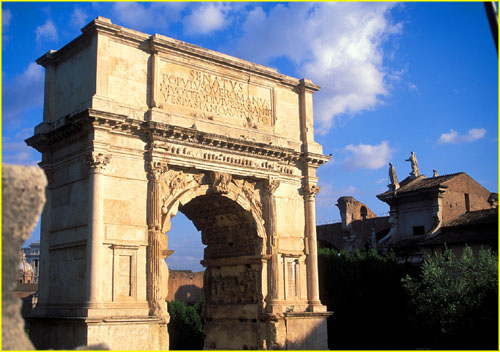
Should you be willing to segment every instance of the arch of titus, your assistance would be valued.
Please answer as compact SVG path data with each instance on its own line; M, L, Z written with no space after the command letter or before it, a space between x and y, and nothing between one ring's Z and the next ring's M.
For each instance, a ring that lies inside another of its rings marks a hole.
M109 19L99 17L81 29L83 34L59 50L48 52L37 61L46 71L43 121L26 142L42 153L42 166L48 179L47 201L41 221L41 253L39 303L30 320L30 337L38 348L70 348L78 345L105 342L112 349L168 349L168 313L166 307L168 269L165 260L173 250L167 246L172 217L180 210L196 225L206 246L202 263L206 269L204 276L206 349L327 349L326 319L329 314L319 300L315 214L315 196L318 192L316 169L329 159L313 138L313 93L320 88L307 79L300 80L280 74L275 70L159 35L148 35L112 24Z

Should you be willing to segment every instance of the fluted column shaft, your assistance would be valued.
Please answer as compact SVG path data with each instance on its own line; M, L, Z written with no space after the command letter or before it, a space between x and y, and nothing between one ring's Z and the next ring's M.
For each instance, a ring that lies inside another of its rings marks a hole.
M88 261L87 272L88 278L87 285L88 303L90 307L95 306L102 302L102 274L103 270L102 259L102 244L104 240L103 206L104 178L103 172L106 166L110 162L110 157L100 153L94 152L88 155L87 160L89 167L89 229L87 243L87 255Z
M308 247L307 264L307 273L308 278L307 282L308 288L308 302L311 308L321 305L319 297L318 263L317 252L316 220L315 217L315 195L319 192L320 187L313 185L304 186L305 204L306 226L306 235Z

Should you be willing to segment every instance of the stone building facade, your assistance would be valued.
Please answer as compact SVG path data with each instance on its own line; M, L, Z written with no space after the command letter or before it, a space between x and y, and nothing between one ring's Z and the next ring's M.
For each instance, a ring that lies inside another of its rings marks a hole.
M490 192L464 172L439 176L436 171L430 179L419 172L414 153L412 153L413 159L411 175L399 183L391 164L390 171L392 183L388 185L389 190L376 196L390 206L390 232L378 242L380 246L394 248L401 260L417 263L421 262L425 255L449 245L460 251L465 244L473 244L477 247L492 248L496 249L498 230L491 226L491 220L495 218L494 213L498 214L497 205L497 195ZM468 235L460 235L466 227ZM484 234L484 228L490 229Z
M48 179L47 201L41 222L39 301L30 321L30 335L37 348L64 348L105 342L113 349L168 349L168 314L165 301L168 296L168 269L164 259L171 254L166 233L170 230L172 217L182 211L201 232L206 247L202 264L206 267L204 274L206 349L326 349L326 319L329 314L319 300L315 216L315 196L318 192L316 169L329 159L314 140L312 94L320 88L308 80L285 76L272 69L159 35L148 35L113 24L109 19L99 17L82 29L82 35L58 50L47 53L36 61L45 68L45 93L43 120L27 143L43 153L41 165Z
M480 248L498 250L498 194L490 192L464 172L439 176L436 171L431 179L421 174L416 163L416 157L413 152L408 161L412 161L412 171L409 176L399 183L394 168L390 163L389 172L391 182L388 186L388 191L376 196L390 206L390 216L376 217L364 204L349 196L340 197L337 204L343 222L317 226L317 235L320 245L340 250L375 248L380 251L394 250L400 262L421 263L426 256L435 253L441 253L446 247L451 249L459 256L466 244L477 252Z

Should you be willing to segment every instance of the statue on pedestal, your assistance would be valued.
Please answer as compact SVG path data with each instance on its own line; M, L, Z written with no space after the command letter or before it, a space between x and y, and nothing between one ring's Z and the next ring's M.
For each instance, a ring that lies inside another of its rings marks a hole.
M418 164L415 153L412 150L410 158L405 160L405 161L409 161L411 162L412 172L409 174L413 177L417 177L420 176L419 167L418 169Z
M394 191L400 188L395 169L392 163L389 163L389 173L390 183L388 186L391 191Z

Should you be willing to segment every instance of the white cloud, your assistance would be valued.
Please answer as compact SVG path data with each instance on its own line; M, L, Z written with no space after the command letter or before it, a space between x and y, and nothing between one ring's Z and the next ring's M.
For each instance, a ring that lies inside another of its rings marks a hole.
M344 148L348 155L344 161L343 166L351 170L358 169L378 169L387 165L392 155L392 150L387 141L383 141L378 145L374 145L360 144L356 146L352 145L353 144L348 145Z
M28 67L23 72L11 80L4 83L2 91L2 120L5 125L19 124L21 122L23 113L33 107L42 107L43 103L43 94L44 72L42 67L33 62L28 65ZM25 98L29 95L29 99Z
M88 15L85 11L80 8L76 7L71 15L71 24L75 27L80 28L87 24Z
M11 9L2 9L2 27L5 31L5 28L9 27L11 19L12 19L12 14L10 10Z
M51 20L47 20L44 24L37 27L36 27L35 31L36 35L36 41L38 42L43 40L54 41L58 40L59 36L55 25Z
M384 53L383 45L389 37L401 32L401 25L392 23L390 16L390 10L397 5L390 3L292 3L287 6L278 3L267 15L259 6L251 11L242 27L243 35L237 44L237 54L264 64L276 57L286 56L298 65L298 72L323 87L321 91L315 94L315 114L319 133L325 133L343 113L353 114L368 109L372 109L382 102L381 98L389 94L389 82L396 73L390 73L383 64Z
M231 7L221 3L206 3L197 7L187 16L183 19L184 32L191 35L200 34L209 34L217 30L224 29L231 21L230 12L231 14Z
M439 138L438 143L443 144L443 143L448 144L456 144L466 142L471 142L480 139L484 137L486 133L486 129L482 128L476 128L474 129L470 129L467 134L463 135L459 134L458 132L453 129L446 133L441 134Z

